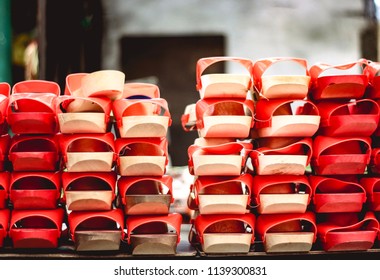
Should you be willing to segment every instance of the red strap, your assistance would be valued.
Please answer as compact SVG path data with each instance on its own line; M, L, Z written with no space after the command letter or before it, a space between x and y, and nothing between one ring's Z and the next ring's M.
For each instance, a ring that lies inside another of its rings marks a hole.
M313 175L309 177L310 184L313 191L313 195L316 195L318 193L343 193L347 190L351 190L350 191L351 194L353 188L356 189L356 192L363 193L365 194L367 192L365 190L360 184L352 182L340 180L341 179L327 177L315 176L314 177Z
M370 83L372 83L374 78L375 78L380 70L380 62L368 61L368 63L364 69L363 72L363 74L367 75Z
M224 61L228 61L235 62L240 64L246 68L250 76L251 76L253 64L251 60L243 58L237 57L219 56L217 57L208 57L202 58L197 61L196 70L196 89L199 90L202 88L201 77L204 71L210 66L216 63ZM252 77L249 85L249 89L252 85Z
M128 231L127 235L129 245L131 241L131 235L134 230L138 227L142 225L147 224L154 222L160 222L168 224L175 228L177 236L177 243L181 242L180 241L180 229L182 221L182 217L181 214L177 213L171 213L167 215L140 216L129 216L126 221Z
M256 218L255 217L252 213L247 213L249 214L233 214L225 215L221 214L205 215L200 215L196 217L194 221L194 225L198 235L198 237L201 243L203 243L203 235L206 229L210 226L214 224L219 222L232 220L236 221L240 221L247 224L251 228L252 232L251 244L252 242L253 244L255 237L254 231L255 229L255 222Z
M60 93L60 89L59 85L55 82L43 80L25 80L17 83L13 86L12 91L12 95L15 94L26 94L28 95L33 93L37 94L41 94L41 93L45 94L49 93L59 97Z
M359 65L363 67L364 65L368 65L368 60L362 58L358 60L351 63L337 65L333 65L325 63L317 63L311 66L310 70L310 75L312 80L314 81L325 71L329 69L348 70L352 68L357 65Z
M274 64L279 62L286 61L291 61L295 62L299 64L305 69L306 75L307 77L309 74L307 64L307 60L302 58L288 57L272 57L270 58L260 59L255 62L253 68L253 74L254 78L255 86L258 92L260 92L262 87L261 78L265 71Z
M2 95L6 97L9 97L10 93L11 87L7 82L0 82L0 95Z
M11 136L9 134L5 134L0 136L0 159L6 159L4 158L8 155L9 151L10 144L11 140Z
M304 175L281 175L271 176L261 175L257 175L253 177L252 188L252 196L254 196L255 200L258 205L260 205L260 195L263 190L268 187L279 184L288 183L302 184L306 186L306 190L305 192L309 195L308 202L310 202L312 192L308 179L308 177Z
M124 237L124 214L122 210L123 209L111 209L113 210L103 211L72 211L68 216L68 220L70 231L71 238L74 240L75 238L75 233L78 226L82 223L89 219L98 218L105 218L113 221L119 225L120 227L120 231L122 235L122 240Z
M103 112L109 117L110 114L112 109L112 102L109 98L101 97L80 97L68 95L62 95L57 98L56 107L57 114L58 113L65 113L62 109L66 110L68 106L72 101L77 100L89 101L98 105L102 108Z
M150 144L155 146L159 148L166 157L167 157L168 153L168 142L166 137L156 138L145 138L142 137L138 138L117 138L115 141L115 151L119 156L125 148L132 144L137 144L141 143L146 144Z
M57 137L56 135L33 135L21 134L17 134L19 135L14 135L11 139L10 145L9 148L9 153L11 153L15 151L13 150L18 148L17 147L20 143L25 142L32 141L37 140L35 141L42 140L47 141L53 144L56 153L58 154L59 152ZM43 149L47 147L41 147Z
M360 179L360 183L362 187L363 186L366 192L368 199L372 202L374 202L374 197L372 196L376 193L380 193L380 191L376 190L375 189L375 188L378 189L377 187L378 187L380 182L380 178L378 177L364 177Z
M78 90L81 89L82 83L82 78L88 75L88 73L71 73L73 74L68 74L66 77L66 82L65 86L64 95L71 95L75 96L76 95Z
M127 98L135 96L145 96L149 98L160 98L160 91L158 86L154 84L148 83L139 83L135 82L137 83L127 83L124 85L124 89L122 98Z
M59 171L55 172L13 172L10 174L9 181L9 191L11 191L14 187L14 186L19 180L27 178L36 177L42 178L47 180L53 183L53 184L58 192L61 188L61 173L62 172ZM60 196L60 192L56 195Z
M154 181L159 183L160 190L163 194L164 192L163 185L167 187L168 188L167 195L168 193L171 197L171 202L174 202L172 187L173 179L171 176L167 175L162 175L164 176L122 176L117 182L118 192L124 205L126 204L125 197L127 193L129 188L133 187L136 183L143 181Z
M316 240L317 228L316 222L316 218L314 213L309 211L310 212L300 213L278 214L259 215L258 220L257 218L256 229L258 234L264 243L267 232L271 230L271 228L291 221L305 221L311 224L314 235L314 241Z
M9 187L10 183L10 172L6 171L4 172L0 172L0 190L3 189L4 189L5 194L5 198L9 197L8 196Z

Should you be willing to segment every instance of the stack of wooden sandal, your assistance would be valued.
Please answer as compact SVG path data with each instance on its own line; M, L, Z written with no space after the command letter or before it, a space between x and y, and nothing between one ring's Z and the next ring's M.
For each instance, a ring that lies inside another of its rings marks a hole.
M55 111L55 102L60 93L59 85L51 81L34 80L32 81L22 81L14 85L6 108L7 120L12 136L10 140L8 157L10 165L8 171L1 174L3 183L8 185L9 201L11 209L9 228L9 237L12 247L23 249L36 248L41 249L58 247L61 235L64 216L64 211L59 204L61 193L61 181L59 165L60 157L57 135L58 128Z
M374 99L376 95L374 80L376 75L375 65L362 59L351 63L342 65L316 64L310 68L312 83L309 98L313 99L321 115L321 122L318 134L314 139L313 148L314 152L312 162L313 176L310 176L310 182L313 192L313 207L317 215L318 240L325 251L339 251L366 250L372 248L377 237L379 225L373 212L377 209L371 201L369 208L363 206L367 199L367 190L369 191L370 201L375 197L371 195L375 189L376 179L363 174L367 173L367 167L371 160L372 148L372 138L378 129L380 112L378 103ZM374 86L368 86L369 79ZM377 170L374 164L371 172Z
M256 104L255 127L252 134L253 141L255 145L254 150L250 153L253 169L253 205L258 216L256 226L258 244L263 244L263 250L269 253L284 252L307 252L311 249L316 239L316 226L315 215L307 209L311 199L311 190L308 180L307 173L312 154L312 139L319 127L320 118L318 110L312 102L307 98L310 82L310 78L306 60L300 58L282 57L259 59L254 63L253 72ZM300 68L300 74L295 70L292 74L288 69L285 74L275 74L280 70L274 71L276 67L286 65L287 69L295 66Z
M136 255L175 255L180 238L182 218L181 214L171 212L170 207L173 202L172 177L166 174L166 169L169 161L168 154L168 141L166 137L168 128L171 124L170 112L166 100L160 97L160 92L157 85L145 83L125 83L122 98L113 102L113 110L116 125L115 132L118 137L115 143L117 158L117 171L120 177L117 183L119 205L123 208L126 217L127 239L131 254Z
M253 102L249 95L252 85L251 73L252 63L249 59L231 57L209 57L200 59L197 63L196 70L197 89L200 95L199 102L187 106L182 118L182 125L185 130L197 130L199 136L188 149L188 163L189 171L194 177L194 182L191 187L188 202L189 208L195 210L195 215L192 220L192 226L189 236L189 241L202 252L208 254L245 254L249 252L254 241L255 216L249 211L252 183L252 177L245 173L248 155L252 147L250 142L246 141L254 124L253 117L254 113ZM243 74L234 74L216 73L204 74L214 63L232 62L242 65L247 73Z
M68 239L72 241L76 251L115 251L120 249L121 242L124 238L124 217L122 209L115 207L116 187L117 175L115 169L116 159L114 135L111 131L112 125L112 101L122 96L125 76L122 72L110 70L103 70L91 73L79 73L69 74L66 79L65 93L57 98L56 107L60 133L59 142L62 155L62 178L63 200L68 216L67 222L69 229Z

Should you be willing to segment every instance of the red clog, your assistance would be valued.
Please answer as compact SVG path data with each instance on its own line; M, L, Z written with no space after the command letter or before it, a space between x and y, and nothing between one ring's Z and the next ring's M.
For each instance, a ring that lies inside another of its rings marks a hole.
M364 251L372 248L379 232L379 223L372 212L366 212L363 218L357 213L338 213L328 214L324 221L317 224L318 234L318 239L320 240L325 251Z
M196 138L193 145L189 146L188 151L188 166L190 174L197 176L239 176L244 170L249 153L252 149L252 144L247 142L239 142L229 138Z
M59 140L63 159L63 163L68 172L110 172L112 169L116 160L116 157L114 143L114 134L110 132L103 134L63 134L59 135Z
M312 212L308 212L304 213L274 214L266 214L258 216L255 230L262 241L264 245L264 249L267 253L290 252L306 252L310 251L317 237L317 230L315 214Z
M11 163L14 171L54 171L58 169L59 161L60 160L59 145L55 136L56 135L14 135L11 140L9 152L9 160Z
M181 118L182 127L185 131L198 130L199 136L207 138L248 138L251 129L254 125L254 121L253 117L254 113L254 104L252 100L248 99L236 99L229 98L223 99L213 98L211 99L204 99L198 100L196 104L188 105L185 109L185 111Z
M259 99L263 98L268 99L284 98L289 99L304 99L307 95L309 89L310 79L306 60L301 58L285 57L270 57L272 58L259 59L254 64L253 71L254 83L256 91L256 98ZM286 75L269 75L267 71L275 65L273 64L284 64L284 62L291 62L296 65L301 67L304 73L300 75L294 74L290 75L288 70Z
M58 83L42 80L29 80L16 83L12 89L12 93L9 98L7 113L7 120L11 130L15 134L55 134L58 129L55 106L56 99L60 94L60 89Z
M364 59L359 60L351 63L338 65L332 65L324 63L317 63L310 68L311 84L311 88L309 94L310 98L315 100L328 99L359 99L363 97L368 83L368 76L362 72L358 74L352 74L353 69L358 66L361 67L368 64L368 61ZM332 70L339 71L340 75L334 74L330 74Z
M117 166L118 174L122 176L163 176L166 171L166 167L169 161L168 156L168 142L166 136L161 138L119 138L115 140L115 146L117 157Z
M10 223L9 236L10 237L14 248L36 248L40 249L47 248L57 248L59 244L59 239L61 235L64 212L65 211L61 208L50 210L13 210L11 214L11 219Z
M252 176L248 174L243 174L243 175L231 177L232 176L203 176L197 177L194 183L190 188L190 191L188 203L189 208L200 210L199 211L201 215L216 214L244 214L250 211L249 210L252 184Z
M289 175L278 175L274 176L254 176L252 184L252 200L259 214L270 214L293 213L305 213L310 202L312 191L307 177L302 175L301 176Z
M370 162L368 167L371 174L380 174L380 148L378 147L373 147L372 151L371 152Z
M274 141L268 141L264 145L253 150L250 154L253 166L257 175L301 175L305 174L306 168L309 164L313 153L312 144L312 138L306 138L300 139L294 138L267 138Z
M360 184L352 182L340 180L340 179L317 176L310 176L309 179L313 192L313 199L314 211L318 213L351 212L359 212L361 211L366 200L366 191Z
M0 82L0 133L3 134L8 132L8 127L6 118L10 92L11 88L9 84L5 82Z
M61 176L60 172L12 172L10 178L9 193L9 197L14 209L53 209L57 208L61 193Z
M245 254L249 252L252 244L254 243L255 237L254 228L255 230L255 216L250 213L245 214L226 214L204 215L198 215L193 221L193 226L190 232L189 239L194 246L199 244L204 252L208 254L231 253L240 253Z
M166 215L129 216L126 220L126 225L128 230L127 239L128 243L130 246L132 255L176 255L177 244L180 242L180 237L182 218L181 214L173 213Z
M124 216L121 209L112 209L114 210L102 211L71 211L68 216L68 221L70 232L70 236L74 243L76 251L116 251L120 249L121 242L124 238Z
M199 91L200 99L219 98L240 98L245 99L249 90L251 90L252 84L251 72L253 64L251 60L243 58L224 56L226 57L207 57L199 59L196 66L196 89ZM238 63L246 69L248 73L244 74L236 74L218 73L204 74L204 71L214 64L223 62L231 62Z
M125 214L130 215L144 215L167 214L169 213L170 204L174 202L172 187L173 177L166 175L161 177L145 176L136 177L132 176L124 176L119 179L117 183L120 201L124 208Z
M378 62L368 61L368 65L364 68L363 73L367 75L368 77L368 83L365 94L365 98L374 99L380 99L380 77L379 79L380 62Z
M61 133L105 133L111 129L111 115L112 103L110 99L103 97L104 98L86 97L78 97L71 95L62 95L57 98L56 107L57 116L59 125L59 129Z
M111 210L116 194L115 195L116 185L116 172L63 172L62 176L63 198L68 210L79 211L86 211Z
M113 111L115 118L117 127L116 128L118 135L122 138L145 137L166 137L168 128L172 122L170 113L166 99L158 98L130 99L123 99L115 100L113 103Z
M380 112L380 107L375 101L368 99L362 99L355 101L324 101L316 104L320 113L321 118L320 127L318 134L321 135L337 137L348 136L371 136L376 130L379 124Z
M366 168L370 161L371 149L371 139L367 137L350 137L348 138L336 137L318 136L314 139L313 146L313 155L311 163L311 166L316 175L328 175L351 174L364 174Z
M274 99L270 100L264 99L260 99L256 104L255 126L258 137L312 137L317 131L319 127L320 119L319 113L317 107L311 102L306 100L288 99Z

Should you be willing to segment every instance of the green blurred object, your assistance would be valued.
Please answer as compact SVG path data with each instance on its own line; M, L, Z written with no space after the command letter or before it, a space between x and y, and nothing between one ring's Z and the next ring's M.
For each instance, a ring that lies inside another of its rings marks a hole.
M0 82L7 82L11 84L11 25L11 0L0 0Z

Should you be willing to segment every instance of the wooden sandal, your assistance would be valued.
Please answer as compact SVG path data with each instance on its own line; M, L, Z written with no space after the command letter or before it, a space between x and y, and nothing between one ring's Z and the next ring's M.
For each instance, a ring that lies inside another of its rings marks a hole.
M317 63L310 68L311 86L309 96L312 100L331 99L359 99L363 97L368 83L368 77L365 73L356 74L352 73L353 68L358 66L362 67L368 64L368 60L361 59L352 63L337 65L332 65L325 63ZM335 74L328 75L328 70L340 71L342 73L338 75Z
M170 206L174 201L172 193L172 187L173 177L166 175L159 177L152 177L142 176L138 177L128 176L124 176L119 179L117 183L119 196L121 204L123 205L125 214L130 215L159 215L168 214Z
M249 173L234 177L218 176L201 176L196 179L190 189L189 200L189 209L198 210L201 215L216 214L244 214L250 211L249 210L252 184L252 177Z
M57 208L61 195L61 176L60 172L12 172L10 176L9 189L9 197L14 209L22 209L26 210L37 209L53 209Z
M9 160L12 165L13 171L56 171L58 168L60 160L59 149L59 145L55 136L56 135L14 135L11 140L9 151Z
M255 216L250 213L245 214L225 214L203 215L199 215L194 219L192 228L190 232L189 238L193 245L199 244L203 252L209 254L241 253L245 254L249 252L252 244L254 243L255 236L254 232L255 224Z
M370 136L375 132L378 127L380 114L380 109L379 104L372 100L368 99L363 99L355 101L325 101L315 104L318 108L321 117L320 126L318 133L320 135L339 137L346 136Z
M63 199L68 210L79 211L98 211L102 210L104 211L112 209L113 204L116 194L115 195L116 185L116 172L63 172L62 175Z
M126 219L126 223L128 231L127 236L128 243L130 246L132 255L176 255L177 244L180 242L180 234L182 219L181 214L176 213L172 213L167 215L130 216Z
M296 138L271 138L265 143L268 147L260 147L251 151L250 156L256 175L304 175L307 167L309 164L313 153L312 144L312 138L306 138L300 139Z
M254 104L252 100L248 99L220 99L214 98L212 99L200 99L195 105L188 105L185 109L185 111L181 118L182 127L185 131L189 131L197 129L200 137L211 138L219 137L220 138L248 138L251 129L254 125L253 115L254 111Z
M312 137L318 130L320 122L320 118L318 108L311 102L306 100L284 99L275 99L271 100L261 99L256 104L255 127L257 130L258 137Z
M64 213L63 208L56 208L58 209L46 210L13 210L11 214L9 236L12 242L14 248L36 248L40 249L47 248L57 248L59 244L59 240L61 236Z
M288 175L264 176L253 176L252 199L259 214L270 214L293 213L305 213L311 200L312 191L307 176L301 175L302 176Z
M313 146L313 154L311 162L311 167L316 175L327 175L350 174L364 174L366 168L370 161L371 153L371 139L367 137L358 137L348 138L336 137L318 136L314 139Z
M313 199L314 211L317 213L346 212L359 212L361 211L366 200L366 191L360 184L352 182L340 180L340 179L316 176L310 176L309 179L313 192Z
M121 242L124 238L124 216L121 209L114 209L106 211L71 211L68 216L68 221L70 232L70 236L74 243L76 251L116 251L120 249Z
M199 91L200 99L219 98L239 98L246 99L249 90L251 90L252 84L251 72L253 64L251 60L243 58L233 57L206 57L198 60L196 67L196 82L197 80L196 89ZM232 74L222 73L204 74L204 71L216 63L220 63L221 62L234 62L239 64L246 68L249 74Z
M11 130L15 134L55 134L58 129L55 107L56 98L60 95L60 89L58 83L42 80L29 80L16 83L12 89L12 94L10 95L7 110L7 120Z
M291 252L306 252L310 251L316 239L317 233L316 219L314 213L310 212L305 213L281 214L273 214L259 215L256 224L256 231L263 242L264 246L264 250L268 253Z
M241 174L244 169L249 153L252 149L252 144L247 142L239 142L229 138L196 138L193 145L189 146L188 151L188 157L189 159L188 163L189 173L196 176L208 175L219 176L237 176Z
M168 142L166 136L161 138L120 138L116 139L115 144L116 154L118 155L117 162L117 166L118 174L122 176L163 176L166 171L166 167L168 163Z
M260 59L255 62L253 68L254 83L256 91L256 99L275 99L279 98L294 99L304 99L307 95L309 89L310 79L306 60L301 58L285 57L271 57L273 58ZM267 70L275 64L279 64L285 62L292 62L302 67L305 74L299 75L264 75Z
M59 140L63 159L63 163L67 169L68 172L110 172L114 165L116 158L114 143L114 137L113 133L109 132L105 134L61 134Z

